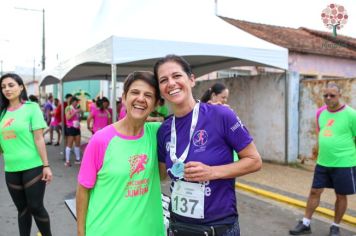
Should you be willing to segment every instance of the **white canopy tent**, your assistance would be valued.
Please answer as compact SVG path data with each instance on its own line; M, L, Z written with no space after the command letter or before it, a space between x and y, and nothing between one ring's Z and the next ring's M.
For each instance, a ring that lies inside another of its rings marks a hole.
M187 0L153 0L146 4L135 5L134 1L114 0L105 0L102 4L98 12L92 35L86 37L94 42L94 45L78 55L62 62L52 70L44 71L40 82L40 86L69 81L79 80L102 79L111 80L112 88L116 88L116 82L118 78L122 78L134 70L152 70L154 62L159 58L169 54L176 54L184 57L191 65L194 73L197 77L217 70L238 66L268 66L288 70L288 50L267 42L249 34L231 25L214 15L214 1L198 0L191 1ZM113 105L116 99L115 89L112 89L111 100ZM89 42L77 42L72 42L81 46ZM113 107L113 117L116 117L115 105ZM101 42L100 38L107 38Z
M111 80L111 88L116 88L116 82L131 72L137 70L152 70L155 60L169 54L176 54L182 56L191 64L194 74L198 77L213 71L239 66L265 66L288 70L288 50L260 39L227 23L214 14L214 0L161 0L139 1L115 0L104 0L98 12L90 35L70 35L73 40L71 48L81 49L83 52L59 63L54 69L44 71L39 86L60 83L59 91L62 91L62 82L80 80ZM111 104L116 104L116 89L112 89L111 98ZM286 77L286 99L285 104L288 108L288 90ZM116 106L112 106L113 110L113 120L116 116ZM286 136L289 125L286 117ZM288 137L286 137L286 149L288 149Z
M152 70L154 62L161 57L172 53L183 56L188 60L192 67L194 72L197 77L217 70L237 66L260 65L273 67L283 69L287 69L287 50L275 50L263 48L247 48L237 45L236 46L172 41L147 39L127 38L112 36L111 37L86 50L86 51L73 58L61 63L55 69L43 72L40 84L42 86L57 83L61 80L66 81L97 79L107 79L111 77L111 67L108 65L116 65L118 74L124 76L135 70Z
M177 54L185 57L191 65L194 73L197 77L213 71L236 66L268 66L283 69L287 69L288 63L288 54L287 50L277 47L274 49L257 47L255 48L248 48L238 45L211 44L147 39L127 38L113 36L92 47L75 57L61 63L54 69L50 71L45 71L40 82L40 86L69 81L97 79L98 80L112 80L112 89L116 87L116 78L125 76L129 73L136 70L152 70L155 61L159 58L168 54ZM116 98L115 89L113 89L111 100L113 105ZM263 45L263 40L259 45Z

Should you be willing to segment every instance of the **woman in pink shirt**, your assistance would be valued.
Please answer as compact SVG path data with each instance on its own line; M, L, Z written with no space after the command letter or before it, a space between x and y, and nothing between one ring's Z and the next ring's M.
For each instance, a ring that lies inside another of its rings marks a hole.
M70 105L66 107L65 112L67 131L67 146L65 152L65 166L67 167L71 166L70 161L71 149L73 145L73 143L75 144L74 149L74 151L76 158L75 164L80 164L80 143L81 139L80 124L80 117L81 111L79 107L78 106L79 99L76 97L72 97L71 102L70 100Z
M112 109L108 107L110 104L108 98L104 97L102 98L97 100L97 109L95 109L91 110L87 120L87 127L92 133L92 134L112 123Z

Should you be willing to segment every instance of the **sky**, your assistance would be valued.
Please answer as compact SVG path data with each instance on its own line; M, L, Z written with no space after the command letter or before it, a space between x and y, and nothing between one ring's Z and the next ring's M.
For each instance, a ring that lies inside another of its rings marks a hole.
M169 33L171 36L184 38L185 34L193 34L200 35L202 31L209 30L209 24L196 27L191 30L178 31L169 23L174 20L186 25L192 25L196 22L200 22L206 16L215 16L215 1L217 2L217 13L222 16L254 22L295 28L302 27L331 32L323 23L321 19L321 13L329 4L333 3L344 6L349 16L348 22L337 33L356 38L356 0L348 0L329 1L321 0L304 0L292 1L272 0L266 1L256 0L108 0L0 0L0 60L3 70L12 70L16 65L23 66L41 68L42 42L42 9L45 9L46 68L50 68L55 66L59 61L64 60L81 52L111 35L121 33L125 36L146 36L152 38L156 37L160 38ZM154 19L149 27L143 27L145 22L149 22L148 19ZM15 9L15 7L34 9L38 11L21 10ZM155 28L155 34L152 33L152 27ZM208 37L214 38L213 34Z

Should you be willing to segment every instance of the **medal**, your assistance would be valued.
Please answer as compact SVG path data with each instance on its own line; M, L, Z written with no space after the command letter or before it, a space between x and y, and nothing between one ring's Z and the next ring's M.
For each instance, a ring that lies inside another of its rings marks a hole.
M172 165L171 170L172 175L173 175L178 178L181 179L183 178L184 174L184 163L183 163L179 161L176 162Z
M188 144L179 158L176 155L177 138L175 124L175 119L174 115L172 119L171 130L171 136L169 148L170 152L170 157L173 163L172 167L168 169L174 177L181 179L183 178L184 174L184 162L187 158L190 147L190 145L193 135L195 128L197 124L199 112L199 102L197 102L194 107L193 110L191 125L189 135L189 140Z

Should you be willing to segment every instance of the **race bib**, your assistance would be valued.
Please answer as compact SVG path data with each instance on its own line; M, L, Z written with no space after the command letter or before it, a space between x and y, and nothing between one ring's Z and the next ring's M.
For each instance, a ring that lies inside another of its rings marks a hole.
M74 120L76 121L73 121L73 127L78 128L80 127L80 122L78 120Z
M205 186L204 184L179 181L175 182L171 196L172 211L176 214L187 217L198 219L204 219L204 198Z

